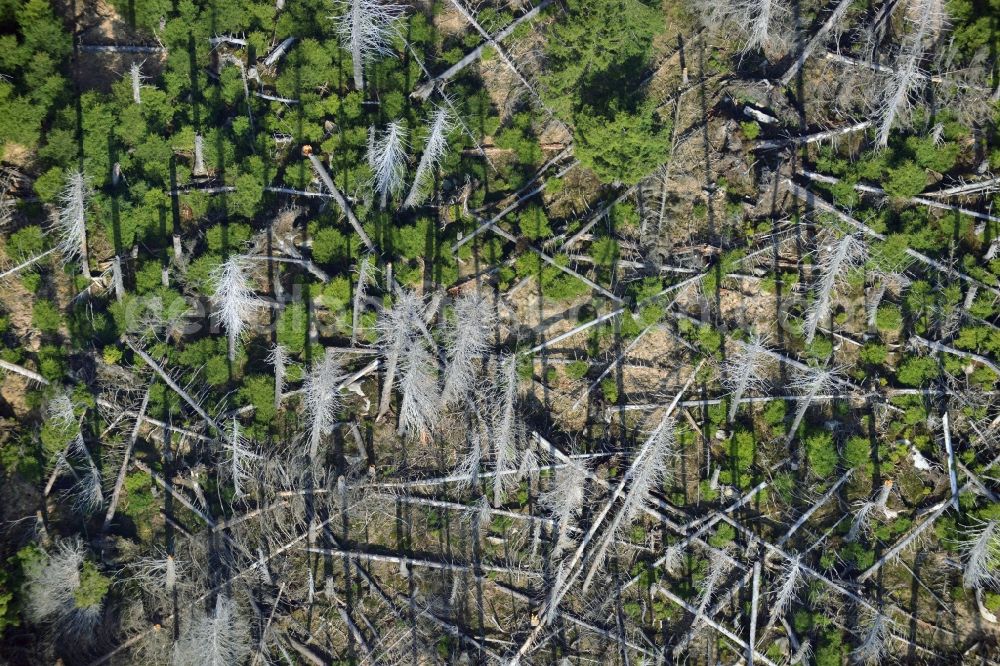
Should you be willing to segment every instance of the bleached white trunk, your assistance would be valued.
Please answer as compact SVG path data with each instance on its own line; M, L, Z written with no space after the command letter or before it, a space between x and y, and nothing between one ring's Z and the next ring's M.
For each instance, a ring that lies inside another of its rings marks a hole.
M120 256L116 255L112 262L112 277L117 301L122 302L125 295L125 291Z
M784 178L780 184L799 200L811 205L817 209L834 215L841 221L861 231L866 235L881 240L885 240L887 236L876 231L869 226L853 218L815 194L811 191L795 183L788 178ZM1000 289L987 285L976 279L962 273L911 248L906 248L906 254L920 262L933 268L949 276L953 276L969 284L973 284L987 290L1000 297Z
M371 279L372 257L367 256L362 259L359 269L358 278L353 299L352 318L352 326L351 345L356 345L359 330L361 317L364 307L368 283Z
M373 242L366 232L365 232L346 199L334 183L331 177L317 156L310 154L308 157L316 173L345 215L353 228L369 251L375 252L375 246Z
M351 0L352 21L351 46L353 70L355 89L362 92L364 87L363 64L364 66L361 40L362 38L359 26L362 19L361 15L362 11L361 4L361 0Z
M106 532L115 515L118 503L125 479L130 460L132 450L138 437L138 435L148 403L150 395L149 389L147 389L144 395L143 400L137 414L135 423L124 454L122 464L119 471L102 527L102 532ZM170 569L168 566L168 574Z
M279 44L263 61L263 65L267 67L272 67L285 55L297 39L294 37L288 37Z
M224 434L224 429L195 401L191 395L180 386L174 380L148 353L129 338L125 337L123 341L148 365L149 365L174 392L192 407L199 416L219 433Z
M0 274L0 280L5 278L33 265L43 259L47 256L55 252L58 248L54 247L9 269Z
M804 135L787 139L771 140L761 140L754 144L754 150L766 150L782 148L791 145L802 145L824 141L866 129L874 123L870 120L866 120L852 125L807 135Z
M805 46L782 77L780 83L782 87L787 86L805 63L815 49L823 43L829 33L840 21L848 9L852 4L852 0L841 0L828 18Z
M89 251L86 233L84 233L80 243L80 261L82 272L88 282L92 282L93 280L89 265Z
M203 147L204 139L202 135L199 133L195 135L194 144L194 164L193 175L200 176L205 174Z
M532 19L554 0L543 0L531 9L513 21L506 27L496 34L493 39L485 41L441 74L427 80L415 87L411 97L425 101L436 87L444 85L471 64L479 60L485 51L494 44L501 42L522 24Z
M758 615L761 566L760 560L754 563L753 570L752 596L751 607L749 637L747 654L748 666L753 666L755 653L754 648L756 644L757 614Z
M134 63L130 69L130 74L133 100L135 104L141 104L141 81L142 77L140 67L138 63Z

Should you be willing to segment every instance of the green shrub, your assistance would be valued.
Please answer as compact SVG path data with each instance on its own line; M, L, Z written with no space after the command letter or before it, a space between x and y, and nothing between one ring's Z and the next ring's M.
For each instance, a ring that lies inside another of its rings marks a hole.
M350 245L347 237L336 228L324 227L315 232L312 241L312 257L317 263L328 264L346 260L350 255Z
M824 479L828 478L833 474L838 462L838 457L832 434L827 431L818 431L804 439L804 443L811 471L818 477Z
M748 470L752 463L755 455L756 442L753 432L744 429L740 429L735 431L729 446L730 464L739 470Z
M844 560L853 565L856 570L863 571L869 568L875 562L875 553L869 550L859 543L855 542L846 544L842 549L841 554Z
M885 333L897 333L902 329L903 317L901 309L897 306L893 304L884 304L879 307L876 313L876 326L879 331Z
M519 216L519 227L522 235L533 241L550 237L552 234L548 219L543 208L536 205L530 205Z
M123 486L124 490L121 507L121 512L132 520L141 538L147 540L152 537L154 522L159 512L160 504L153 494L153 482L149 475L144 472L139 471L126 475Z
M698 343L704 353L711 355L718 351L722 345L722 335L710 325L704 324L698 328Z
M567 377L575 381L583 378L589 370L589 365L586 361L580 360L573 360L565 366L565 370Z
M888 353L886 345L870 342L863 345L859 352L859 358L862 363L869 365L881 365L886 361Z
M616 380L613 378L607 378L601 381L600 386L605 399L612 404L617 404L619 397L618 389Z
M926 188L927 176L924 169L912 161L907 161L898 167L890 169L888 178L884 184L884 189L889 195L899 198L906 198L913 197L919 194Z
M291 354L299 354L304 351L309 335L308 314L305 306L300 303L295 303L286 307L279 317L277 324L277 333L278 343L285 347Z
M715 548L720 548L725 546L733 541L736 535L735 529L727 523L721 523L716 529L715 533L708 539L708 543Z
M863 468L870 466L871 450L871 446L869 440L863 437L854 436L848 439L845 444L844 449L844 459L845 463L848 467L854 469Z
M58 332L61 325L61 315L57 307L51 301L43 299L38 299L35 303L33 310L32 319L33 325L43 333L53 334Z
M81 609L92 608L101 604L110 587L111 579L101 574L94 563L88 560L83 563L80 573L80 585L74 592L74 599L76 607Z
M243 401L254 406L254 420L261 424L267 425L271 423L277 414L274 403L275 399L274 390L274 378L263 375L253 375L245 378L239 392Z
M651 56L654 37L664 29L664 16L660 10L641 2L622 3L615 0L569 0L565 7L567 17L553 24L546 47L547 71L545 86L550 103L564 118L573 120L576 157L606 182L636 183L665 161L669 151L670 121L660 116L655 101L639 95L645 64Z
M618 244L615 239L608 237L602 237L595 240L591 246L591 251L595 264L600 267L608 268L614 265L618 258Z
M240 223L230 223L228 224L218 224L208 228L206 232L206 242L210 252L219 253L225 251L230 253L238 252L242 245L251 238L252 230L249 225Z
M61 347L54 345L42 345L38 352L38 372L50 381L58 381L62 379L67 369L68 365L66 355Z
M806 349L806 353L811 357L821 362L826 360L833 352L833 340L823 335L817 335Z
M917 162L921 167L940 173L946 173L953 168L961 152L959 144L945 141L938 146L931 137L908 137L906 144L913 151Z
M836 203L845 208L854 208L860 201L860 194L854 187L856 180L852 178L845 178L836 183L829 186L829 188L834 197Z
M815 666L842 666L844 650L841 633L837 630L829 630L823 634L823 639L820 644L815 653Z
M898 381L905 386L918 387L937 377L939 373L937 362L933 358L927 357L922 357L912 356L903 361L899 368L896 376Z
M45 236L40 226L32 225L11 233L6 242L6 252L9 258L25 260L41 253L46 248Z
M769 401L762 411L761 415L765 423L773 428L783 427L786 416L786 405L784 401L780 400Z
M19 625L19 619L16 609L15 598L13 590L9 584L9 576L4 569L0 569L0 638L2 638L5 632L8 627L15 627Z
M745 138L752 141L758 138L760 134L760 125L755 121L742 121L739 123L742 132Z

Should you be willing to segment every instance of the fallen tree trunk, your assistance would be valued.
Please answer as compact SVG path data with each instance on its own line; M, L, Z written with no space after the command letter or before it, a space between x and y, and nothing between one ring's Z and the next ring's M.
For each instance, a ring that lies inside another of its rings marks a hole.
M799 71L816 48L820 46L830 32L841 20L848 9L852 4L852 0L840 0L827 19L808 42L779 81L781 86L785 88Z
M513 21L493 37L486 40L456 63L440 74L418 85L411 94L412 98L426 101L435 88L445 85L449 81L470 65L480 59L486 49L497 44L514 32L520 25L532 19L543 9L552 3L552 0L543 0L538 5Z
M848 215L816 195L808 189L798 185L786 177L782 182L782 186L790 192L794 197L819 210L834 215L841 221L879 240L885 240L886 236L878 232ZM961 273L925 255L910 248L905 249L906 254L931 267L949 276L956 277L968 283L988 290L1000 297L1000 289L988 285L976 279Z
M804 145L837 138L844 135L864 130L872 126L873 121L867 120L848 126L824 131L812 134L784 139L770 140L761 140L754 144L754 150L766 150L782 148L792 145Z
M993 216L988 214L970 210L962 207L944 203L918 196L919 197L907 197L902 200L941 210L946 210L989 222L1000 223L1000 217ZM841 179L807 170L799 169L799 174L813 181L836 185ZM887 197L891 196L884 189L874 186L856 183L852 187L859 192Z
M115 515L121 491L123 487L131 455L132 450L137 440L139 432L148 403L151 391L147 388L140 407L137 413L135 424L124 453L123 459L112 494L108 509L107 510L102 528L102 533L107 532L109 526Z
M334 183L332 179L317 156L310 154L308 157L315 171L347 218L349 222L364 244L371 253L376 251L374 243L367 234L354 214L346 199Z

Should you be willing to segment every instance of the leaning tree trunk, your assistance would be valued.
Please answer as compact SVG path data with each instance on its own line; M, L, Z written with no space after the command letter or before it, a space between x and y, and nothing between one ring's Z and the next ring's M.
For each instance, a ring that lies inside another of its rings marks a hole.
M352 0L351 6L352 18L351 46L353 66L353 72L355 88L360 91L364 89L363 66L363 59L361 47L361 37L358 26L361 19L361 0Z

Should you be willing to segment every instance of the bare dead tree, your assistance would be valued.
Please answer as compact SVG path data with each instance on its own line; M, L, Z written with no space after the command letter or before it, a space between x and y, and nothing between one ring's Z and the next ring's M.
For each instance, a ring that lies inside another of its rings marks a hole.
M643 446L641 465L634 461L626 475L629 484L629 488L623 500L621 509L615 518L607 527L606 534L591 557L591 564L582 586L583 591L588 591L595 575L602 565L609 546L633 524L645 507L651 492L660 488L672 477L672 468L676 457L675 420L666 416Z
M431 116L423 152L415 174L411 188L403 204L402 208L412 208L423 202L427 195L428 186L434 170L444 155L447 148L447 141L448 135L454 127L454 123L450 113L446 107L440 106L435 109Z
M966 588L972 589L991 588L1000 588L1000 520L975 521L962 542L962 550L966 560L963 575L963 582Z
M768 385L763 373L768 357L766 353L767 347L767 340L755 332L746 343L738 341L736 351L727 357L723 374L723 381L727 390L731 392L731 403L729 413L729 420L733 421L739 408L741 400L747 391L762 392Z
M341 209L354 230L370 252L375 252L375 245L363 228L353 211L347 199L336 185L321 161L315 154L309 154L308 158L315 172L329 192L331 196Z
M754 150L773 150L792 145L803 145L827 141L835 140L842 136L867 129L874 123L870 120L865 120L857 123L816 133L783 139L774 140L770 139L760 140L754 143Z
M1000 217L983 212L943 202L923 196L901 197L900 200L928 207L933 209L949 211L988 222L1000 222ZM842 179L830 175L822 174L806 169L798 169L798 173L812 181L833 184L842 183ZM855 183L851 186L855 191L883 198L890 198L890 194L883 188L865 183Z
M55 469L46 486L46 495L50 491L58 473L63 466L73 474L75 481L67 493L75 510L86 515L102 508L104 501L101 475L86 445L80 426L80 421L75 414L73 402L67 393L59 392L51 398L46 406L46 415L50 423L54 424L66 441L66 448L58 457ZM68 462L71 456L81 459L85 466L82 474L78 474Z
M877 138L878 145L883 147L887 145L890 133L898 118L906 113L912 100L912 96L917 86L924 78L920 68L920 63L927 49L926 41L936 37L947 20L947 15L942 0L918 0L909 4L906 18L911 31L904 39L897 61L896 69L890 77L879 111L881 118Z
M89 267L86 224L86 211L89 199L92 193L91 187L81 171L73 171L68 174L65 186L59 196L60 208L56 226L59 235L58 250L65 264L78 259L84 276L89 281L93 280Z
M352 54L353 73L356 90L364 90L364 65L378 56L392 55L392 40L398 36L397 22L405 10L405 6L382 0L336 0L341 12L336 19L337 31L340 36L342 46Z
M286 55L297 39L294 37L288 37L280 42L265 58L262 63L266 67L274 67L278 62L282 58Z
M874 666L881 663L890 653L890 640L892 636L890 619L880 612L876 612L862 627L861 644L850 654L856 662L870 666Z
M787 613L794 601L798 589L804 581L801 566L801 556L797 555L791 559L784 562L781 571L780 584L774 594L774 603L772 607L772 612L775 617L780 617Z
M843 212L835 206L816 196L809 190L786 178L781 180L780 184L797 198L823 212L829 213L835 216L842 222L853 227L868 236L881 240L886 240L886 236ZM906 248L905 253L914 259L950 277L954 277L967 283L988 291L1000 297L1000 289L984 283L979 280L958 271L953 267L931 258L911 248Z
M401 356L412 336L417 335L426 327L423 321L423 301L417 294L408 290L400 290L396 294L395 302L391 308L386 309L380 314L376 327L378 335L378 345L385 359L385 375L377 419L381 419L389 410L393 386L396 381L396 374Z
M193 176L203 176L206 172L204 161L204 152L203 148L204 142L204 136L200 133L196 133L194 140L194 164L192 172Z
M516 481L507 473L517 469L518 443L522 432L516 414L516 403L518 392L518 381L516 355L502 357L498 362L497 380L493 390L492 409L490 416L490 431L495 473L493 487L493 501L495 506L500 506Z
M787 443L792 440L813 399L826 391L838 381L843 369L838 366L827 368L808 368L800 371L791 382L792 387L804 397L798 401L795 414L786 436Z
M783 24L791 12L782 0L733 0L728 2L699 4L699 9L704 13L703 22L711 31L725 26L738 32L743 53L755 50L773 50L783 48L787 41Z
M706 613L709 604L723 581L733 567L732 558L725 549L711 549L708 555L708 562L706 574L699 582L697 586L699 591L698 603L694 610L695 617L691 627L685 635L674 646L674 652L681 652L694 640L703 626L701 621L712 614Z
M122 462L107 510L101 532L107 532L116 511L120 494L124 484L132 450L138 438L139 432L148 404L150 393L148 388L144 394L142 402L139 408L135 423L124 453Z
M26 616L31 622L48 624L61 639L85 645L91 644L96 637L95 633L103 617L104 603L103 597L94 601L88 598L77 598L82 583L81 574L86 558L86 551L83 543L77 538L60 540L41 562L26 570Z
M851 0L839 0L833 10L821 26L803 47L797 55L795 59L779 80L782 87L787 86L804 65L814 51L825 42L829 34L840 22L851 5Z
M602 509L594 518L591 527L582 538L573 554L562 562L554 584L539 614L540 620L513 657L514 664L530 651L535 641L548 622L552 621L561 602L582 571L581 563L589 545L603 525L605 520L619 499L625 495L625 487L638 478L646 481L644 490L648 492L651 483L667 470L664 462L650 462L649 457L655 453L666 454L672 449L674 422L668 409L663 418L637 453L627 473L623 477ZM634 517L636 512L644 508L648 495L630 491L630 496L616 516L619 524L628 516ZM653 468L645 472L640 470L645 466ZM643 488L633 488L637 491Z
M431 77L428 73L428 79L422 83L416 86L411 96L417 99L426 100L436 88L443 88L445 84L473 63L477 62L490 47L500 43L514 32L521 25L531 20L550 4L553 0L542 0L530 9L514 20L491 39L486 40L441 74Z
M47 257L52 254L59 251L59 247L57 246L42 252L36 256L25 259L6 269L0 273L0 281L33 266Z
M135 62L130 66L129 72L133 99L134 104L141 104L141 93L142 81L145 77L141 74L141 63Z
M481 470L482 460L483 454L480 435L476 431L469 434L469 449L459 461L453 472L453 476L457 479L461 485L469 487L475 487L478 483Z
M573 543L570 537L570 528L583 507L585 496L585 484L588 476L588 472L583 462L570 460L566 466L556 471L554 480L547 490L540 495L539 502L546 507L557 523L558 534L553 551L553 557L557 557Z
M361 317L365 307L368 287L374 282L375 263L373 255L369 254L360 259L358 263L357 278L354 291L352 314L352 329L351 342L352 346L356 344L361 325Z
M813 301L807 311L804 324L805 342L811 344L820 325L829 315L834 289L843 281L845 273L861 264L864 260L866 253L865 245L852 234L844 235L836 244L825 246L820 252L819 267L820 276L817 283Z
M475 292L469 292L460 296L454 303L454 314L447 324L445 334L448 363L445 370L442 399L447 405L462 402L468 398L476 383L476 363L483 358L487 351L495 317L493 309L487 300Z
M876 501L868 500L863 500L854 504L854 517L849 531L846 537L847 542L855 542L861 534L869 535L872 531L871 524L872 520L876 515L878 506Z
M653 591L663 596L694 615L704 623L720 633L727 639L744 651L753 653L754 659L768 666L778 666L768 656L757 651L754 647L741 639L734 632L707 615L699 615L696 607L664 586L657 583L653 587Z
M188 572L188 564L184 562L179 562L175 556L163 553L159 551L153 555L140 557L128 564L124 570L123 579L136 584L144 591L154 597L167 598L177 589L179 578L184 578Z
M261 460L261 455L252 449L250 441L241 436L238 420L234 416L228 440L225 444L226 452L229 459L229 478L232 483L235 498L240 499L245 496L247 487L256 477L254 473L255 461Z
M389 196L396 196L401 192L404 185L406 172L407 130L401 122L393 121L388 124L381 137L375 138L375 127L369 129L373 139L368 156L373 173L368 185L380 196L380 206L385 209Z
M340 359L335 351L327 349L321 362L317 363L306 379L304 385L305 404L309 421L309 454L312 461L317 461L320 446L324 437L332 431L339 410L342 404L341 385L346 375L343 371Z
M190 625L174 646L173 661L179 666L226 666L241 662L250 651L251 643L250 636L233 600L223 594L219 594L216 598L215 608L213 614L203 614L192 619Z
M286 369L288 361L288 354L286 348L279 344L275 344L270 350L267 360L274 367L274 405L276 410L280 408L285 385L286 373Z
M437 360L425 337L411 330L402 349L399 362L400 375L398 384L401 394L398 417L399 421L398 431L402 434L414 437L424 437L434 429L439 419L442 406L437 374Z
M248 260L240 255L233 255L213 270L211 277L215 284L212 301L217 308L212 317L226 329L228 336L228 352L230 361L235 361L236 346L256 310L262 305L262 301L256 296L248 277Z

